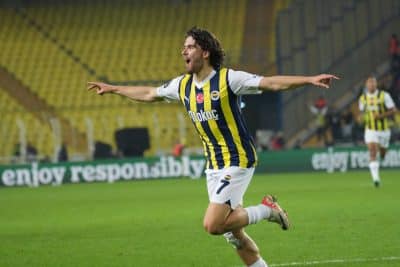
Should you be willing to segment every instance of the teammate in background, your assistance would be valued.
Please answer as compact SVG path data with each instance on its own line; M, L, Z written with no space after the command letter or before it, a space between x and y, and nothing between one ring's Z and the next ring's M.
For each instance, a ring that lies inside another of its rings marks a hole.
M388 117L389 117L395 114L396 110L394 103L391 97L387 92L379 90L377 87L377 79L373 76L369 76L366 81L366 91L359 97L359 108L362 113L365 124L365 128L364 139L369 151L370 162L369 167L373 181L375 186L379 188L380 182L379 170L378 151L380 154L380 158L384 159L389 144L391 132L388 123Z
M247 266L262 267L267 265L259 254L259 250L254 242L244 231L244 227L265 220L277 223L285 230L289 228L289 222L286 212L281 208L273 197L268 195L263 198L261 204L243 208L243 196L252 178L257 161L257 157L253 140L245 125L239 103L240 95L251 94L258 94L265 90L278 91L292 89L309 84L328 89L332 79L337 79L334 75L323 74L316 76L280 76L264 77L240 71L236 71L222 67L224 52L215 36L206 30L193 28L187 32L181 54L188 74L174 78L170 82L159 87L135 86L119 86L96 82L88 82L88 90L95 89L99 95L110 93L121 95L137 101L150 102L164 100L173 100L180 101L185 107L203 143L207 163L206 172L208 193L210 202L204 216L203 226L207 232L214 235L224 235L228 242L232 244L243 261Z
M318 97L318 99L312 104L314 105L310 105L310 110L315 116L317 128L317 138L318 142L319 142L323 141L323 145L326 146L330 143L329 142L327 132L327 124L326 120L328 108L327 101L322 95Z

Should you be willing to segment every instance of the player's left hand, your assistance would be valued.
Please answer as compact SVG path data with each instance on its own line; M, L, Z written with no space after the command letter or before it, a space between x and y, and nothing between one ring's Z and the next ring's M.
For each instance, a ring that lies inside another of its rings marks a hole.
M90 90L88 91L95 89L97 93L97 94L102 95L107 93L111 93L115 90L112 85L106 84L107 83L97 82L88 82L87 85L87 90Z
M339 79L337 76L329 74L319 74L321 75L313 76L310 79L310 83L316 86L324 88L329 88L331 83L333 79Z

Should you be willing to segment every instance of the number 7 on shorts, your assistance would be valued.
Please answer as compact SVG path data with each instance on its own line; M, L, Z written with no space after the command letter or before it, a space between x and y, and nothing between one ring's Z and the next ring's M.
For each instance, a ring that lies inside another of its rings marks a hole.
M216 194L219 194L224 188L230 184L230 182L226 180L220 180L220 181L222 184L218 189L216 192Z

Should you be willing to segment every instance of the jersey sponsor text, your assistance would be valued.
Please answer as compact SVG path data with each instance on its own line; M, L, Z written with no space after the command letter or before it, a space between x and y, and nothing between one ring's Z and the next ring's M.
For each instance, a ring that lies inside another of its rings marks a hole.
M189 111L188 112L189 115L193 122L202 122L210 120L214 120L217 121L219 117L218 116L217 110L214 109L210 111L206 111L200 110L199 112Z

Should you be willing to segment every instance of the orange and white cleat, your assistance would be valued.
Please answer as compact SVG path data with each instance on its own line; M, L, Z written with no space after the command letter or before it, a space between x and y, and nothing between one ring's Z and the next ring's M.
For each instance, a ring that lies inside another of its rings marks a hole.
M281 208L277 202L277 200L274 196L268 195L262 199L261 205L262 204L270 208L271 208L271 213L269 217L266 220L277 223L280 225L283 230L288 230L290 225L287 212Z

